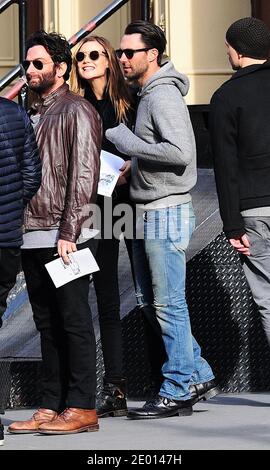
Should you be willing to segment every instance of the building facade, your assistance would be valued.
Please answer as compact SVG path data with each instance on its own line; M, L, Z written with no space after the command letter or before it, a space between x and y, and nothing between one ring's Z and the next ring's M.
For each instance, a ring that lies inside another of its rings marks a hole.
M149 0L148 4L149 18L164 29L168 40L167 53L174 63L177 69L190 77L191 86L187 101L189 105L203 105L208 104L213 91L231 75L231 69L226 56L224 44L224 38L227 27L235 20L242 17L253 15L263 19L270 24L270 4L269 0ZM28 12L28 33L42 27L47 31L57 31L69 38L102 10L112 3L110 0L27 0ZM14 4L0 15L0 76L2 77L19 62L18 25L18 5ZM142 0L131 0L102 25L94 31L106 37L117 47L126 24L140 14Z

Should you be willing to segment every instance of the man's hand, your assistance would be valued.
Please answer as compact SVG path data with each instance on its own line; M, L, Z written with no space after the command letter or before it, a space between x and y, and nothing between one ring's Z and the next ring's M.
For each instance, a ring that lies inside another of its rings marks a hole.
M59 239L57 245L58 253L61 258L62 256L63 261L65 264L69 264L70 262L67 254L77 251L77 249L76 244L65 240Z
M236 238L233 238L229 239L229 243L241 254L248 256L250 255L250 244L248 238L246 234L245 234L240 237Z
M120 168L121 173L119 176L117 183L117 186L119 186L127 183L128 177L130 176L131 170L131 161L129 160L124 163L124 165Z

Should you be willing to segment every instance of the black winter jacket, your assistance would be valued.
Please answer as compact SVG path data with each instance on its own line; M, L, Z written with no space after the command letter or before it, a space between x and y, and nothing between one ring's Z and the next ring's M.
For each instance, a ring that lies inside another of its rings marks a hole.
M25 111L15 103L4 98L0 98L0 248L15 247L19 247L22 243L22 233L23 213L24 207L36 192L40 186L41 178L41 165L33 129L28 117Z
M240 211L252 208L270 206L270 61L263 64L247 66L237 71L230 80L223 84L214 94L211 101L210 125L215 172L221 215L223 221L225 234L229 238L237 238L245 233L244 224Z

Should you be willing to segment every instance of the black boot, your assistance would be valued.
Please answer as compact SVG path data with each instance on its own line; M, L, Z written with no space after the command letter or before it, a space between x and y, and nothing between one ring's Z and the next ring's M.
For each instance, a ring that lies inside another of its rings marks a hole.
M116 383L104 382L103 391L102 389L101 397L97 403L97 413L98 417L106 417L110 416L115 417L126 416L127 412L126 393L125 381L124 379Z
M4 427L1 422L1 418L0 420L0 446L4 444Z

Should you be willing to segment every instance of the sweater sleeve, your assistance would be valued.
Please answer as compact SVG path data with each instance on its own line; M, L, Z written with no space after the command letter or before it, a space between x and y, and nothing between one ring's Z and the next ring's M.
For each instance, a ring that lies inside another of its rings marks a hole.
M239 169L238 162L237 133L237 117L235 112L231 109L227 100L218 91L212 96L210 111L210 127L212 148L214 160L214 169L221 216L223 223L223 228L227 238L237 238L245 234L244 223L240 210L240 204L238 176Z
M118 150L132 157L166 166L187 166L191 161L194 155L194 139L186 105L179 90L175 87L170 86L166 88L166 93L161 94L153 92L150 98L149 109L149 119L153 124L155 132L156 143L149 143L132 133L127 127L122 124L115 128L107 130L106 134L107 138L113 142Z

